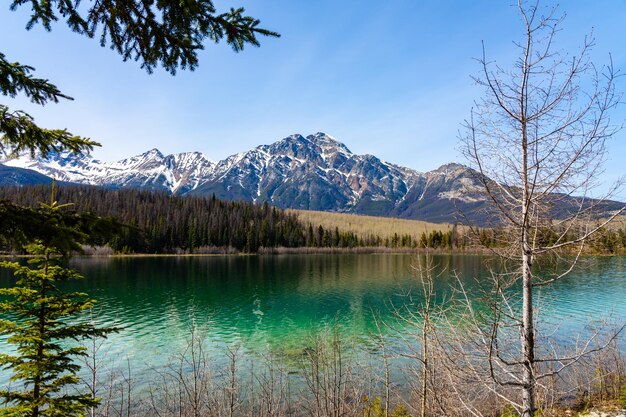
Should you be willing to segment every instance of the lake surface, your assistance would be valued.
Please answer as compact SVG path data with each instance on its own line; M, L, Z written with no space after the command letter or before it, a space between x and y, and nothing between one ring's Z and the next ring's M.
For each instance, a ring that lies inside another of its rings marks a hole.
M394 322L393 310L420 301L420 284L412 269L416 259L406 254L317 255L101 258L76 258L70 264L88 278L71 285L72 289L85 291L98 301L95 316L99 324L119 326L122 330L110 336L102 348L111 362L131 363L135 371L157 367L165 363L188 342L192 328L196 328L218 358L227 347L236 346L246 353L262 355L269 352L298 352L306 348L307 339L315 330L338 321L342 335L362 344L369 344L374 330L373 314L380 315L385 321ZM559 324L557 334L584 332L588 322L608 317L615 321L626 322L626 257L598 257L584 259L577 271L541 292L542 316L547 322ZM468 255L440 255L433 258L442 274L436 277L436 287L443 295L455 281L450 271L460 271L465 286L471 294L478 287L473 278L487 276L483 257ZM5 272L0 272L0 286L12 285L13 279ZM0 339L0 352L10 351L5 339ZM0 371L0 385L7 382L7 371ZM390 344L402 342L390 333Z

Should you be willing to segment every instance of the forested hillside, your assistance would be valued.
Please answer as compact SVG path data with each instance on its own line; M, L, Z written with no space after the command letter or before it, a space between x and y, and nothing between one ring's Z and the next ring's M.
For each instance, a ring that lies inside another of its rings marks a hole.
M204 253L228 250L243 252L256 252L261 247L269 248L282 247L338 247L379 246L384 242L375 236L364 239L351 232L341 232L337 229L328 231L321 226L305 225L294 215L267 205L258 205L248 202L222 201L214 197L172 196L162 192L155 192L132 189L108 190L103 188L82 186L63 186L56 189L55 198L59 204L71 203L70 209L80 212L90 212L102 216L110 216L127 225L121 234L110 241L94 241L98 245L109 245L115 252L132 253ZM0 187L0 199L10 200L20 205L33 206L43 201L50 202L51 186Z
M71 209L81 212L92 212L98 215L114 217L126 225L121 235L108 242L93 242L102 245L108 244L115 252L157 253L194 252L201 248L230 247L240 251L254 252L261 246L273 247L277 246L294 247L305 245L304 229L295 216L284 213L267 205L259 206L250 203L221 201L213 197L192 197L184 198L161 193L133 189L111 190L95 187L67 186L57 188L55 199L61 204L72 203ZM31 206L50 200L51 186L33 186L29 187L0 187L0 199L7 199L21 205Z

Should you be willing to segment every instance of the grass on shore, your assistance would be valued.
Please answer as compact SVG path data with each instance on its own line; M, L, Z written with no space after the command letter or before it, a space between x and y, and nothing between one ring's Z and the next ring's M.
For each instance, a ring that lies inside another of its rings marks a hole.
M384 239L391 238L396 232L399 236L407 234L418 240L422 233L428 234L433 231L440 231L445 232L451 230L453 225L446 223L437 224L421 221L396 218L372 216L342 213L288 209L287 212L297 215L300 221L307 225L310 223L315 227L320 224L326 229L334 230L336 228L342 231L347 231L352 232L361 237L365 237L369 235L374 235L379 236Z

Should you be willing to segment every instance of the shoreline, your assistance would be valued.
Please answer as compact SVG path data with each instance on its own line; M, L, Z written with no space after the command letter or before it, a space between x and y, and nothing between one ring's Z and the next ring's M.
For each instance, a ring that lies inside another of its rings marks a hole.
M476 247L458 250L435 248L400 248L378 247L335 248L329 247L298 247L294 248L284 247L276 248L260 248L258 252L238 252L229 250L225 247L223 252L203 253L96 253L92 253L74 254L72 258L140 258L163 257L211 257L234 256L280 255L349 254L422 254L426 253L438 255L494 255L493 251L487 248L478 248ZM0 253L0 259L23 258L28 258L33 257L30 255L11 253ZM580 256L606 257L617 256L626 256L626 253L587 253Z
M419 253L446 254L452 255L456 254L473 255L482 255L490 252L487 250L446 250L442 249L407 248L369 247L344 248L314 247L299 247L295 248L283 247L276 248L260 248L258 252L239 252L224 250L224 252L206 253L94 253L74 254L72 258L78 257L91 258L129 258L152 257L202 257L225 256L244 256L267 255L310 254L415 254ZM15 258L28 258L33 256L21 254L0 253L0 259Z

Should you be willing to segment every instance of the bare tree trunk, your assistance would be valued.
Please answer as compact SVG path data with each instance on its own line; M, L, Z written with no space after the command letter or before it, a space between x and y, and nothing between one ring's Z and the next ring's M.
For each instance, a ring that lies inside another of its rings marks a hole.
M528 61L531 48L530 41L532 36L528 33L527 42L523 64L523 74L519 102L520 110L522 165L522 191L521 224L522 240L521 244L522 252L522 283L523 287L522 324L523 386L522 417L533 417L535 409L535 387L534 364L535 360L533 320L532 265L532 252L530 240L530 227L529 223L530 209L529 181L528 176L528 143L526 109L527 103Z
M422 357L423 361L422 374L422 381L421 404L421 417L426 417L427 395L428 384L427 386L429 365L428 356L428 331L429 331L426 317L425 315L422 330Z
M523 338L522 342L523 346L523 400L523 408L522 417L533 417L535 410L535 386L536 384L534 371L535 355L534 340L533 317L533 307L532 278L530 270L531 262L530 256L525 252L523 266L523 296L522 317L523 323L522 328Z

